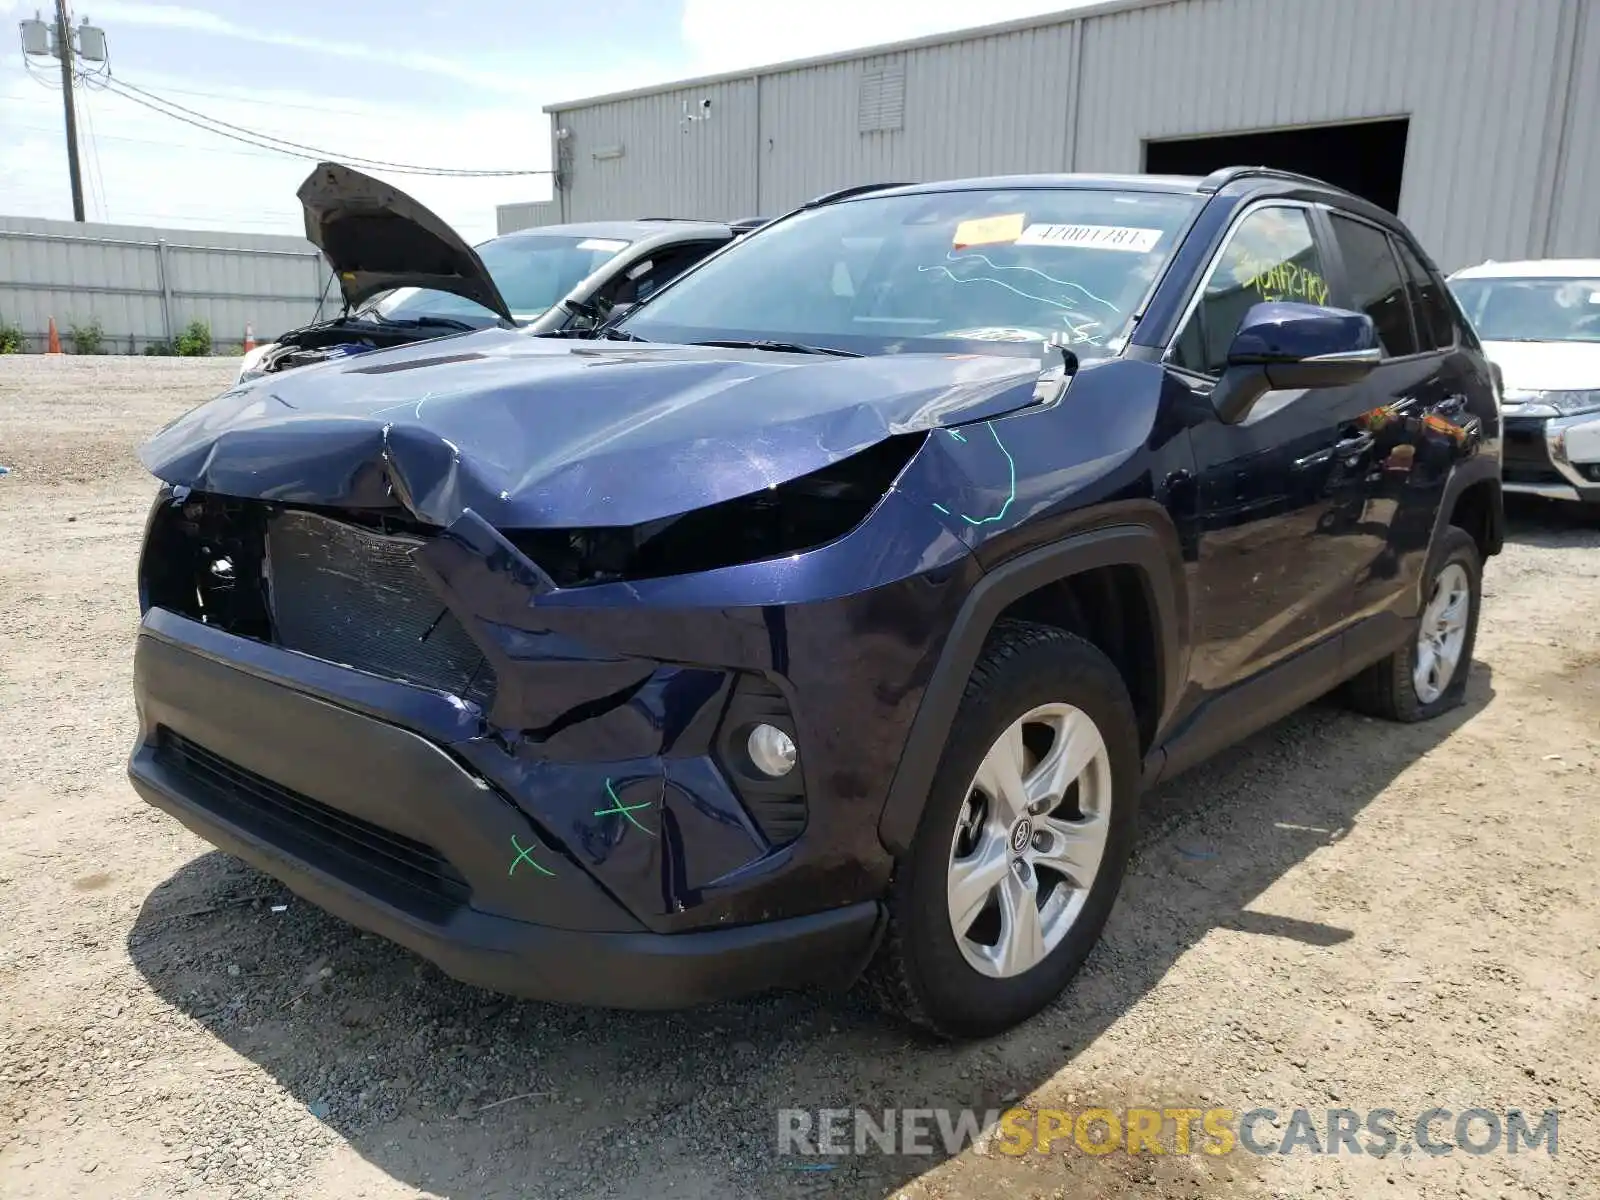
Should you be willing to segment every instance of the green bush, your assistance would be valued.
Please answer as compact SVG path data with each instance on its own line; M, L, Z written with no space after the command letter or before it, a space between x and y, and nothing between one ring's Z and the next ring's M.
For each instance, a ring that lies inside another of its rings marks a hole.
M73 346L73 352L80 355L95 355L103 352L104 332L100 323L95 317L82 324L75 323L69 326L68 337Z
M207 322L197 319L191 321L175 340L176 355L188 357L202 357L211 355L212 351L211 331Z
M174 352L171 344L165 341L155 341L146 345L143 352L144 356L172 356Z
M26 345L25 336L21 328L4 320L0 320L0 354L18 354L26 352Z

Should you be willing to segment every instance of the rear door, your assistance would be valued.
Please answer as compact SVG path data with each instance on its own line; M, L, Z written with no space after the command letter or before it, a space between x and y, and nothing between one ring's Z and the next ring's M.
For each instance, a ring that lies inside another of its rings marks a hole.
M1358 641L1350 649L1355 658L1385 652L1395 619L1410 617L1437 508L1459 439L1466 437L1466 382L1457 366L1454 328L1434 281L1402 238L1352 213L1330 210L1326 215L1342 268L1334 286L1338 304L1372 315L1385 353L1383 361L1355 391L1362 397L1359 427L1368 440L1360 460L1365 477L1353 483L1340 514L1342 535L1349 540L1356 557L1349 608L1354 618L1387 617L1392 621L1370 627L1371 644Z

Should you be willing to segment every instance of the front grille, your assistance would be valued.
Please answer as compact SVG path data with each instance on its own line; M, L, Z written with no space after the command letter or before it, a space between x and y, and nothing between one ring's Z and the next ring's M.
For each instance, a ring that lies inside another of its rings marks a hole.
M268 518L265 537L272 621L277 641L284 647L375 674L451 693L488 707L497 684L492 668L459 621L437 598L411 557L425 543L419 537L383 534L311 513L285 510Z
M273 845L405 911L437 923L465 904L471 891L462 876L440 853L428 846L300 794L251 772L163 727L158 732L155 761L187 782L186 798Z
M1570 485L1570 481L1553 468L1521 465L1507 462L1502 465L1502 479L1504 483L1516 485Z

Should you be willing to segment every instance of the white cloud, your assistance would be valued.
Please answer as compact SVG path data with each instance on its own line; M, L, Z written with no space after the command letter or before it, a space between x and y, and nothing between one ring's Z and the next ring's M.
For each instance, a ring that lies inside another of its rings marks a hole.
M959 0L826 0L764 5L756 17L748 0L684 0L683 36L696 61L695 70L707 73L734 70L786 60L832 53L1075 8L1071 0L988 0L981 6Z
M123 24L179 29L319 55L333 56L427 73L508 95L530 97L532 93L526 78L501 75L484 69L468 55L456 61L423 52L400 50L388 45L375 45L299 34L267 24L244 25L203 10L177 5L144 3L139 0L96 0L94 12L96 24L109 25Z

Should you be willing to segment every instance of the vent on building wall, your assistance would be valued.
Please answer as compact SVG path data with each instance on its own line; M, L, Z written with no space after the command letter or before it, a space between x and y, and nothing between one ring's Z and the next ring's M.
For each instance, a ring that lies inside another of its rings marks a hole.
M899 130L903 128L904 112L905 76L904 66L898 64L865 69L860 77L858 117L858 130L862 133Z

